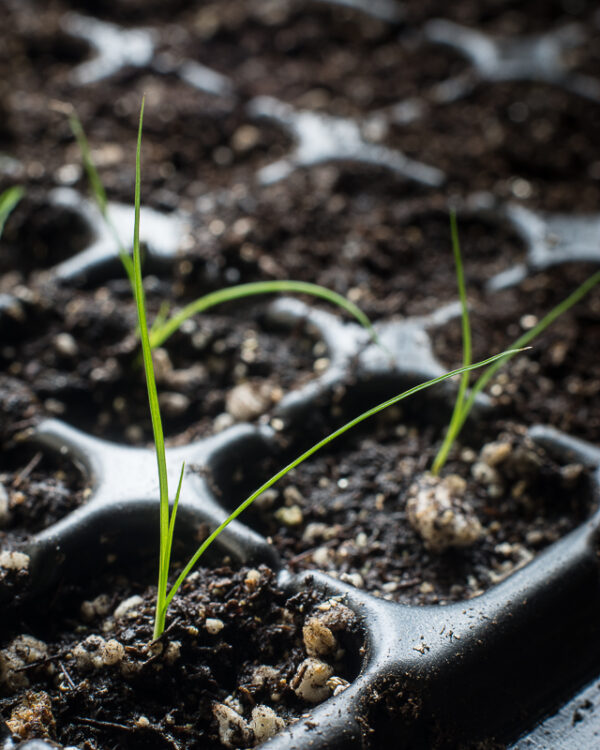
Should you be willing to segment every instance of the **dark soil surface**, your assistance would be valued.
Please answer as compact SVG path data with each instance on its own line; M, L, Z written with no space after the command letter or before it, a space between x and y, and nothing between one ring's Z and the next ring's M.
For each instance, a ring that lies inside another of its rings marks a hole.
M72 462L58 455L36 450L29 446L16 444L11 450L5 447L0 460L0 543L4 544L10 540L11 545L17 540L47 527L69 513L82 503L86 494L83 478Z
M308 109L350 116L427 95L430 87L469 69L464 57L443 47L419 40L419 24L432 17L446 17L496 33L517 34L550 29L577 20L591 37L568 55L573 69L598 76L596 17L591 3L438 3L410 4L400 25L370 18L357 11L323 3L263 5L234 0L190 9L178 3L166 25L159 9L134 3L103 4L69 3L8 3L6 27L13 31L3 44L4 92L0 150L22 165L6 162L4 173L33 185L72 184L84 189L85 179L65 115L57 110L57 102L77 107L110 198L131 201L138 103L144 91L147 97L143 189L146 205L191 208L198 197L215 188L248 187L257 169L289 152L291 137L272 123L249 118L244 105L248 97L266 93ZM471 191L481 187L512 196L515 178L530 185L517 184L518 197L549 208L574 209L569 191L576 191L578 209L590 209L598 205L597 105L544 84L484 84L464 101L434 107L424 119L392 128L388 141L409 155L447 170L450 189ZM69 76L74 66L91 58L89 43L66 32L60 18L71 9L150 29L154 32L158 59L155 69L127 67L103 81L75 88ZM194 88L170 73L185 59L195 59L231 77L237 96L207 94Z
M151 644L155 590L117 581L91 598L82 600L82 591L54 604L55 620L25 612L10 637L3 636L1 710L14 735L20 738L45 737L89 749L115 747L152 749L250 747L266 737L276 721L279 728L310 708L317 701L304 699L295 677L307 656L302 629L314 618L327 618L336 645L322 658L339 686L355 676L358 633L351 611L339 603L324 606L315 593L285 594L277 585L273 572L264 566L259 569L201 568L189 578L171 605L167 630L160 640ZM253 709L262 719L262 725L250 724ZM321 700L335 688L323 687Z
M469 440L454 447L442 475L458 474L468 482L461 503L473 512L483 527L478 539L464 548L450 546L445 550L429 549L426 540L408 521L406 507L410 488L428 471L442 436L437 428L417 426L395 409L377 424L335 444L288 474L274 489L267 492L248 513L248 523L269 537L291 569L317 568L384 598L405 603L442 603L473 598L532 559L539 550L561 537L592 512L587 473L580 464L560 465L545 451L533 444L516 423L497 423L495 433L469 430ZM497 456L504 452L504 458L492 468L482 457L500 445Z
M448 176L448 191L472 192L478 190L488 190L500 197L525 199L534 206L550 211L595 212L600 202L600 182L595 176L600 158L600 146L597 135L600 124L600 106L549 85L522 83L484 83L465 99L436 107L425 124L418 119L412 123L393 126L389 141L409 156L442 169Z
M240 221L246 221L250 229L242 237L234 231L236 223L223 239L226 268L236 268L244 281L265 278L295 278L314 281L349 297L374 320L395 315L409 316L427 314L458 297L451 247L447 200L438 196L389 201L378 190L365 189L354 194L342 185L323 185L314 173L300 176L284 186L276 185L261 192L252 212L241 216ZM519 262L523 257L522 243L510 229L478 218L460 219L461 247L469 290L480 295L487 281L497 273Z
M74 426L118 442L146 444L152 437L144 375L138 356L135 337L136 313L128 285L116 282L93 292L81 292L74 298L71 292L52 287L47 288L30 311L31 325L38 329L35 337L16 338L0 348L0 364L36 396L47 415L65 418ZM313 342L300 329L286 332L277 329L265 319L268 303L228 305L194 320L166 342L155 356L157 377L161 391L165 434L171 438L185 431L185 440L213 433L215 418L230 410L230 422L253 419L268 411L290 388L313 376ZM194 283L169 285L151 277L147 280L148 304L156 312L163 301L176 299L175 291L180 290L182 303L188 303L206 289L201 289L192 294ZM261 391L261 402L249 413L244 404L228 407L227 397L235 386L246 383ZM31 402L22 397L13 407L13 419L20 421L31 411Z
M145 69L126 67L110 79L110 86L103 81L79 88L75 97L68 75L74 64L89 57L88 44L59 30L64 11L45 7L39 12L27 3L10 7L6 29L16 30L3 48L2 66L7 71L2 83L6 112L0 134L0 151L24 164L25 176L18 167L16 174L33 186L76 185L85 189L85 177L80 166L80 156L64 112L65 107L73 105L85 128L92 150L92 155L110 197L115 200L132 201L131 187L134 177L136 129L139 102L144 93L150 106L145 124L144 175L142 181L146 206L190 208L194 200L210 189L238 183L247 184L258 167L281 156L290 139L266 121L252 124L252 143L246 139L240 147L233 147L238 129L251 126L242 108L232 97L206 95L170 74L156 75Z
M593 18L596 7L593 0L583 0L583 2L564 2L560 0L527 0L523 3L518 0L491 0L482 3L475 0L449 4L439 0L425 0L418 3L408 3L406 7L407 15L411 22L418 23L431 18L447 18L455 22L481 29L487 32L509 35L518 34L532 34L543 33L558 26L576 22L588 22Z
M441 78L460 73L466 66L464 58L439 46L425 44L409 34L400 34L396 25L369 18L358 12L320 3L309 3L308 7L285 3L264 7L238 0L222 6L210 5L196 12L188 25L189 39L183 47L189 57L232 77L239 89L247 96L270 95L299 107L344 116L352 116L394 103L402 99L420 95Z

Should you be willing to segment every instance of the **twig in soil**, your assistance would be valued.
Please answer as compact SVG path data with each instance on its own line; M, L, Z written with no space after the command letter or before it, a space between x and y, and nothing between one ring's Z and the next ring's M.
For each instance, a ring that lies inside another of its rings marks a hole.
M13 670L15 672L23 672L40 667L52 662L57 661L61 659L65 656L67 652L65 651L63 652L49 656L31 663L24 665Z
M12 483L13 488L18 488L21 484L29 475L37 466L41 460L43 456L42 452L37 452L23 469L14 479Z
M11 437L11 441L7 444L11 446L15 444L15 442L21 442L31 435L37 422L36 416L31 418L12 423L9 428Z
M289 560L289 564L293 565L313 555L316 550L322 548L330 548L340 541L339 539L334 539L324 543L318 547L312 548L304 551L293 557Z
M128 732L135 732L137 727L120 724L115 722L110 722L96 719L81 717L74 717L72 721L99 728L109 728L116 729Z
M409 588L418 584L422 582L420 581L422 580L414 578L416 579L411 579L403 581L398 582L397 585L397 589L395 590Z
M176 617L169 625L157 640L159 641L165 639L182 621L182 617Z
M175 739L163 731L161 728L149 723L148 725L143 727L132 725L134 726L85 717L74 717L73 721L82 724L98 728L103 728L114 729L131 733L141 730L146 731L150 731L158 735L176 750L181 750L181 745L175 741Z
M75 690L76 686L70 675L64 666L62 662L59 659L58 663L61 670L63 674L67 680L72 689Z

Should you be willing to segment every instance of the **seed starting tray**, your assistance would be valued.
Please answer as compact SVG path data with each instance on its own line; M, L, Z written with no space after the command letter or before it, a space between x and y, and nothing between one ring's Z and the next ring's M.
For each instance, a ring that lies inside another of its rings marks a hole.
M600 510L587 521L538 555L533 561L475 599L443 606L409 606L381 600L319 572L290 573L267 540L244 523L244 516L229 525L216 543L239 563L266 563L278 570L281 587L291 592L310 585L329 595L341 595L358 616L365 636L360 675L345 691L314 708L263 746L271 750L388 747L390 736L402 748L465 747L492 738L517 750L550 748L571 749L596 746L599 734L600 614L598 544ZM549 83L587 100L600 103L600 80L569 68L564 53L584 39L587 29L575 24L530 37L500 38L437 18L422 24L420 40L453 48L468 62L467 70L430 88L422 100L403 101L361 118L342 117L299 108L270 96L252 97L245 106L251 118L271 120L288 134L293 145L281 158L260 168L254 178L259 186L284 181L297 170L334 161L373 165L421 186L442 187L447 177L441 170L367 138L364 131L375 121L425 117L433 106L460 100L479 86L521 80ZM375 328L387 352L372 344L363 328L294 299L282 298L270 306L270 316L282 326L304 325L325 343L330 366L306 385L287 393L271 413L271 422L262 425L238 424L215 435L166 452L172 486L182 461L211 470L216 476L233 462L242 465L264 450L278 451L273 419L293 433L308 410L326 402L351 370L355 388L386 383L415 384L445 371L433 353L429 329L461 314L458 303L442 306L431 315L379 322ZM23 545L29 560L28 596L51 588L66 574L72 559L94 571L132 539L153 533L158 519L155 452L101 440L70 426L67 413L64 421L49 419L36 426L32 439L44 451L57 451L84 468L92 493L82 506ZM457 204L458 216L481 216L493 224L510 226L526 246L525 260L488 281L488 294L512 286L539 270L574 261L597 263L600 259L600 216L542 212L486 193L473 193ZM169 60L159 54L154 30L124 27L70 12L64 19L64 33L85 40L94 51L91 58L72 68L71 85L82 87L114 75L127 66L158 75L172 74L204 94L234 100L241 96L233 80L192 60ZM69 187L52 190L48 201L79 216L90 237L85 249L45 272L44 284L91 285L117 265L113 239L95 205ZM168 213L142 208L141 229L150 264L167 270L181 255L181 245L195 218L180 211ZM189 545L200 525L216 526L229 515L205 478L198 472L184 479L177 528ZM591 469L594 497L600 500L600 449L547 426L532 426L530 437L566 462L578 461ZM351 7L386 24L401 24L402 6L389 0L368 3L330 0L333 8ZM0 294L0 329L9 330L29 315L27 295ZM121 241L129 242L133 207L111 203L109 212ZM19 744L21 750L46 750L51 744L37 740ZM481 396L474 416L485 419L491 404ZM445 382L441 390L450 405L454 390ZM5 601L14 594L9 588L0 595ZM9 738L2 747L15 747Z

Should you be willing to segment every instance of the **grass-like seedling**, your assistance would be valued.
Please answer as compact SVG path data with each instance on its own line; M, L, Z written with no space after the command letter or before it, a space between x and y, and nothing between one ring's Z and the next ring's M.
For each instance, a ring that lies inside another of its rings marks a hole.
M10 214L22 198L24 194L24 189L18 185L4 190L0 195L0 237L2 236L5 224Z
M463 354L463 366L470 366L472 353L470 320L469 316L463 267L455 212L451 211L450 218L452 245L461 309L462 340ZM457 435L459 430L457 426L462 414L469 378L468 371L461 376L457 395L446 436L433 462L431 473L437 476L445 463L449 452Z
M514 355L518 351L527 346L559 317L581 300L600 282L600 271L596 271L567 297L546 314L534 327L515 340L508 351L488 366L475 382L465 399L469 379L468 372L462 375L453 411L445 437L432 465L431 474L438 475L445 464L450 450L457 438L475 402L477 396L501 367L505 365ZM462 330L463 365L468 366L471 361L471 333L467 298L456 218L452 211L450 219L452 243L461 308Z
M141 147L144 102L142 102L139 125L136 155L135 210L133 247L133 267L134 287L148 396L152 422L158 469L160 502L160 534L158 586L154 628L154 639L159 638L164 631L167 609L182 583L203 554L231 522L235 519L261 495L289 472L322 448L357 425L387 408L416 393L454 376L492 363L509 353L504 352L477 363L456 369L420 384L377 405L359 415L318 442L276 473L249 496L217 527L197 549L169 589L168 579L176 516L184 473L184 465L181 470L172 510L169 507L169 496L165 445L153 365L142 278L139 232L140 219Z
M151 348L154 349L164 343L188 318L226 302L257 295L287 293L303 294L322 299L338 307L353 316L368 332L373 342L385 350L368 318L359 307L343 296L322 286L306 282L290 280L275 280L241 284L221 289L200 297L169 317L167 303L163 307L153 322L149 335ZM120 241L118 234L110 219L107 196L101 179L92 158L91 151L83 126L73 107L69 105L61 105L59 109L67 115L71 129L79 146L84 167L93 197L103 217L114 237L119 256L129 279L133 290L135 285L132 259Z
M90 147L81 122L72 107L65 105L64 111L67 115L71 129L77 141L82 157L84 167L94 198L104 220L112 234L117 248L119 257L132 287L134 286L133 265L132 258L123 246L115 227L110 218L108 211L108 201L104 187L92 158Z

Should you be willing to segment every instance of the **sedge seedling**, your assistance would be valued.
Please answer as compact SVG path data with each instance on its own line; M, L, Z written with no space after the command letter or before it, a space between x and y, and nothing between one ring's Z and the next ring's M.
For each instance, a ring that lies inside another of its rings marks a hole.
M449 424L443 441L432 465L431 473L437 476L445 465L449 453L472 409L477 396L501 367L502 367L513 357L515 352L527 346L559 317L585 297L600 281L600 270L588 278L567 297L546 314L534 327L515 340L508 351L485 369L471 388L468 397L466 396L469 377L467 372L463 373ZM451 235L461 310L463 361L463 366L468 366L471 361L471 331L462 259L455 212L451 212L450 217Z
M286 293L303 294L322 299L340 308L352 316L368 333L373 342L384 349L369 318L353 303L344 296L318 284L292 280L274 280L241 284L225 288L206 294L169 316L167 303L163 304L151 327L149 335L151 349L158 347L174 334L187 319L223 303L257 295ZM92 158L91 150L82 124L73 107L65 105L60 108L67 115L71 129L79 146L84 167L93 197L103 218L114 238L118 253L133 290L135 285L132 258L122 245L117 232L110 218L106 193L102 181Z
M140 218L141 146L144 102L142 102L139 124L136 155L135 209L133 245L133 266L134 288L150 411L151 415L159 477L160 517L159 570L154 629L154 639L159 638L164 631L168 607L182 584L200 558L231 522L235 519L261 495L289 472L322 448L354 427L387 408L410 396L456 375L490 364L509 353L504 352L477 363L451 371L418 385L375 406L359 415L318 442L280 470L243 501L206 539L199 547L182 570L170 588L168 586L171 553L177 512L185 467L182 466L172 509L169 508L169 497L165 443L156 387L142 279L139 233Z

